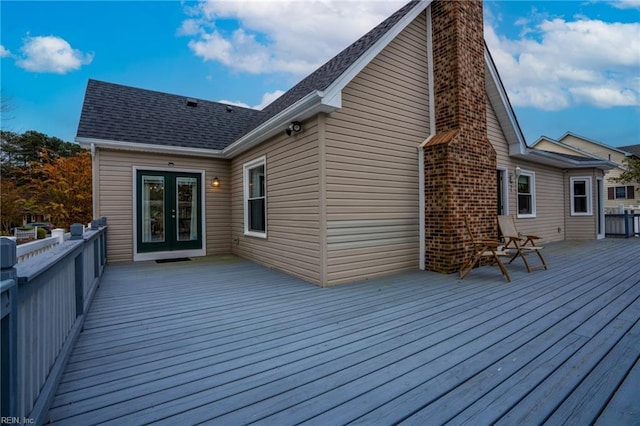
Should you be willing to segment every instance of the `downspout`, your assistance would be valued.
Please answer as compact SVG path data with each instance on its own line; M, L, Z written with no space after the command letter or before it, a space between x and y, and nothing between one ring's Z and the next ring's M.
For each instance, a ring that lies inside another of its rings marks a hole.
M98 179L97 173L98 166L97 168L98 161L96 157L97 153L96 148L94 143L91 143L90 148L92 163L92 218L95 219L99 218L99 207L98 200L99 196L98 191L98 184L97 186Z
M425 223L426 219L425 214L425 176L424 153L424 147L428 141L436 134L435 121L435 109L434 86L433 52L431 16L431 4L425 9L427 27L426 31L427 45L427 62L429 105L429 135L425 141L418 146L417 151L418 155L419 193L419 270L425 270L425 261L426 251L425 244L426 238Z

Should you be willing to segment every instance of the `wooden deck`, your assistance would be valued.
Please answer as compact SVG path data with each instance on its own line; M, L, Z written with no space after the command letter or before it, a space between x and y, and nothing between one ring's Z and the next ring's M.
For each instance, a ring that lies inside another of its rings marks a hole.
M475 268L462 282L457 276L415 271L359 283L324 289L235 257L201 258L189 262L158 264L150 262L108 267L49 412L50 422L62 424L184 424L205 423L231 425L252 423L279 425L298 424L442 424L588 424L619 425L640 423L640 238L549 244L544 252L550 270L527 273L519 260L508 266L514 282L507 284L496 267Z

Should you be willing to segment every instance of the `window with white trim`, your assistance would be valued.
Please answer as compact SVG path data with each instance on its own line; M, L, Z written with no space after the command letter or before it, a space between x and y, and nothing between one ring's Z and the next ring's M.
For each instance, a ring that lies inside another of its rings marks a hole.
M579 216L592 215L592 182L591 177L570 177L571 211L571 216Z
M266 206L266 157L261 157L243 165L244 205L244 234L256 237L266 238L267 221Z
M521 171L517 179L517 209L519 218L535 217L536 213L535 186L535 176L534 172Z

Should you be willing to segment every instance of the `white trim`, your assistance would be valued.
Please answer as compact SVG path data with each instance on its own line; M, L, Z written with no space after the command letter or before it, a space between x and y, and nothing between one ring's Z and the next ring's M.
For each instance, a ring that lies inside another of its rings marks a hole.
M596 239L604 239L606 234L605 216L605 212L604 208L605 204L605 195L606 189L604 183L604 178L600 177L596 177L596 195L598 198L596 201L596 205L599 207L596 213L598 216L596 223L596 227L599 219L600 225L601 223L600 229L596 229ZM598 196L598 191L600 192Z
M426 219L425 208L426 199L425 198L425 176L424 153L424 147L436 133L435 109L434 84L433 53L433 45L431 15L431 5L429 4L426 11L427 62L429 101L429 124L430 134L427 139L420 144L417 150L418 154L419 202L419 210L418 214L419 218L419 270L426 270L426 249L425 245L426 237L425 223Z
M570 176L570 211L571 216L593 216L593 208L592 191L593 193L592 178L589 176ZM574 199L575 195L574 190L574 181L585 181L585 195L587 203L587 212L576 212L575 209Z
M206 207L205 170L199 169L172 168L148 166L132 166L132 176L133 186L132 190L133 198L132 214L133 220L133 261L159 260L181 257L193 257L206 256ZM138 253L137 228L137 196L137 174L139 170L143 170L163 172L169 172L201 174L201 196L202 249L187 250L165 251Z
M267 187L268 189L267 177L266 156L262 156L243 164L243 203L244 227L243 231L245 236L248 236L267 239ZM261 232L249 231L249 220L248 203L249 185L248 174L250 170L263 165L264 169L264 186L265 184L264 202L265 231Z
M232 158L248 150L271 137L279 133L284 131L291 121L302 121L321 112L329 113L341 108L341 97L337 98L340 104L331 104L324 97L324 92L316 90L310 93L295 103L260 125L225 148L222 152L224 158Z
M501 114L496 111L497 116L506 138L508 139L509 155L522 154L526 153L526 142L521 130L505 89L500 78L494 62L486 45L484 50L485 66L493 86L487 85L486 90L490 93L493 88L500 101L500 106L508 121L506 124L500 118ZM509 138L510 133L514 138L516 143L511 143L512 138ZM494 97L489 93L489 102ZM492 103L493 108L496 109L496 105ZM508 124L509 129L506 128Z
M208 157L217 158L223 158L222 150L218 150L202 148L192 148L181 146L171 146L148 143L137 143L121 141L98 139L92 138L76 137L75 140L82 148L90 148L92 145L94 148L107 148L117 150L139 151L169 154L176 154L188 156Z
M521 170L519 174L520 175L516 175L516 195L517 217L520 218L536 218L536 200L535 177L535 172L529 171ZM530 177L529 181L531 194L531 213L521 214L519 207L519 200L518 181L519 177L524 175Z
M408 12L390 29L385 32L383 36L379 39L345 71L336 79L332 83L325 91L327 98L332 99L336 92L341 92L344 87L364 69L384 48L431 4L432 0L423 0Z
M503 172L503 185L501 189L503 201L503 215L510 215L509 202L509 172L508 168L504 166L498 166L496 170Z

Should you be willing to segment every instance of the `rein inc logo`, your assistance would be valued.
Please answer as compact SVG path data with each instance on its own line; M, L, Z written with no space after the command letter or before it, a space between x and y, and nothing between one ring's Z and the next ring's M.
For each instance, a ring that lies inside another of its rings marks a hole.
M31 418L23 417L11 417L3 416L1 417L0 418L0 425L9 424L35 424L35 419Z

